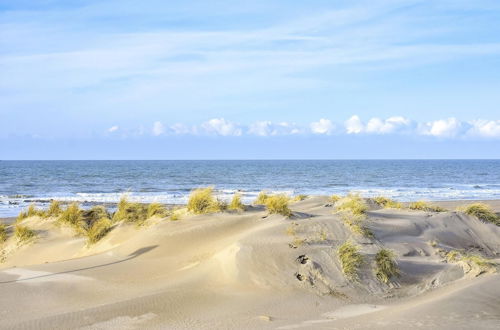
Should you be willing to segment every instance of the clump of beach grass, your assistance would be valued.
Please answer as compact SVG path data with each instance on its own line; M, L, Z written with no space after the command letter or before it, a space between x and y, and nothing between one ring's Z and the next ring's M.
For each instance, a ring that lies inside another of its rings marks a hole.
M80 228L81 233L87 238L87 244L90 245L97 243L100 240L110 231L112 227L112 223L109 217L102 217L96 221L88 222L83 222Z
M63 210L58 219L58 222L76 228L80 227L79 226L81 221L83 221L83 212L79 207L78 203L74 202L67 206L65 210Z
M477 202L479 203L474 203L458 208L458 210L472 216L476 217L481 220L485 221L490 222L500 227L500 217L494 213L490 206L486 204Z
M340 199L335 203L335 207L337 211L341 212L342 211L349 211L356 215L365 214L368 209L368 207L364 200L360 196L359 194L353 194L351 193L346 196Z
M478 271L477 275L496 269L497 265L496 263L489 260L479 255L475 254L470 254L464 253L460 251L455 250L451 250L445 255L447 262L452 263L462 263L462 265L468 265L469 270L474 268Z
M367 238L373 238L374 236L372 232L366 227L364 223L366 219L366 215L362 214L355 214L351 211L346 211L341 213L341 218L345 225L354 233Z
M376 253L375 258L375 275L378 280L386 284L388 283L392 277L399 276L400 272L397 263L395 259L395 255L393 251L383 248Z
M399 209L403 208L403 205L400 203L392 199L383 196L373 197L372 199L376 204L384 208L388 208Z
M26 226L23 226L19 224L15 226L14 231L14 235L17 239L19 243L25 243L33 239L37 236L36 232L32 230Z
M129 202L126 197L122 197L118 203L117 210L114 214L112 218L113 222L123 221L127 223L133 223L139 226L145 223L148 218L148 206L140 203Z
M292 202L297 202L302 201L308 198L308 195L302 194L301 194L294 196Z
M237 193L235 193L228 207L229 210L242 211L246 210L245 209L245 207L241 201L241 195Z
M258 195L255 201L254 200L254 205L265 205L266 201L270 196L268 195L266 191L262 190Z
M222 203L216 199L213 195L213 187L208 187L206 188L199 188L192 191L189 197L187 206L187 210L195 214L200 214L213 213L220 212L223 208Z
M16 222L19 222L27 218L38 216L42 217L44 214L45 213L41 210L38 210L35 205L36 204L30 204L28 208L24 211L21 211L16 219Z
M5 242L8 238L7 228L6 228L5 224L0 224L0 244Z
M335 194L333 195L331 195L329 199L330 199L331 202L335 203L341 199L342 197L341 195Z
M148 205L147 210L147 218L150 218L155 216L158 217L165 217L169 215L169 211L167 209L163 204L157 203L152 203Z
M357 281L359 277L358 274L359 269L364 262L364 258L359 251L359 247L350 241L347 241L338 248L337 252L342 269L342 271L348 280Z
M61 206L60 202L56 200L52 200L47 210L45 211L44 216L46 218L54 217L58 217L63 211L61 207Z
M416 210L428 212L446 212L447 210L439 206L429 204L428 202L422 201L416 201L418 202L413 202L409 204L408 208L412 210Z
M279 195L274 195L270 196L266 199L265 204L267 211L271 214L279 214L284 216L289 217L293 214L289 207L289 197L283 194L277 194Z

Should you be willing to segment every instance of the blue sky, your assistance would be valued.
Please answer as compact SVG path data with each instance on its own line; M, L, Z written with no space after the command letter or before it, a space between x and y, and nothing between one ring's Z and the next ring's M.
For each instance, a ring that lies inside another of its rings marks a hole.
M299 158L500 158L500 1L424 0L351 1L144 1L114 0L108 1L0 0L0 159L100 159Z

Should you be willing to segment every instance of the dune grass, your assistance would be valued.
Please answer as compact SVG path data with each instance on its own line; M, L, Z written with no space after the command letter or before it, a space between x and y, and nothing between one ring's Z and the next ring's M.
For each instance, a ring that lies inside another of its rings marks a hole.
M253 204L256 205L265 205L266 201L270 196L268 195L266 191L264 191L264 190L260 192L257 197Z
M149 218L154 217L154 216L163 218L168 216L170 212L168 210L163 204L157 203L152 203L148 205L147 210L147 218Z
M359 194L350 194L345 197L339 199L335 204L336 211L349 211L356 215L365 214L368 209L368 207L364 200L360 196Z
M83 212L79 207L78 203L74 202L67 206L65 210L63 210L58 219L58 222L76 228L80 227L79 226L81 221L83 221Z
M395 259L395 255L393 251L384 248L379 250L375 256L375 274L378 280L386 284L390 281L392 277L400 276L400 272L397 263Z
M458 208L458 210L472 216L476 217L481 220L492 223L500 227L500 217L494 213L490 206L486 204L477 202L479 203L474 203Z
M199 188L192 191L189 197L187 207L188 211L195 214L199 214L214 213L222 211L224 209L224 205L213 196L213 187L208 187L206 188Z
M36 232L30 229L26 226L23 226L18 224L17 226L16 224L14 231L14 235L17 239L19 243L24 243L29 241L33 239L37 236Z
M266 199L265 204L267 211L271 214L279 214L284 216L289 217L293 214L289 207L289 201L290 201L289 197L283 194L277 194L279 195L274 195L270 196Z
M418 202L413 202L409 204L408 208L412 210L416 210L428 212L446 212L447 210L439 206L434 205L427 203L429 202L421 201L416 201Z
M400 203L392 199L383 196L373 197L372 199L376 204L384 208L388 208L399 209L403 208L403 205Z
M0 223L0 244L5 242L8 239L8 235L7 230L5 225Z
M110 217L102 217L96 221L88 222L83 222L80 228L81 233L87 238L87 244L90 245L97 243L100 240L110 231L112 227L112 223Z
M446 260L450 263L456 263L463 262L471 266L475 266L479 271L481 273L487 272L496 268L498 264L481 256L476 254L469 254L456 250L452 250L445 254Z
M329 199L330 199L331 202L335 203L341 199L342 197L341 195L335 194L333 195L331 195Z
M340 216L345 225L354 233L367 238L373 238L374 234L364 225L366 219L366 215L362 214L355 214L350 211L347 211L340 213Z
M44 211L42 210L38 210L35 205L36 204L30 204L28 208L24 211L21 211L16 219L16 222L19 222L27 218L38 216L43 217L44 215Z
M359 251L359 247L350 241L347 241L338 248L337 252L342 269L342 271L348 280L357 281L359 278L358 272L360 268L364 262L364 258Z
M294 196L292 200L293 202L297 202L302 201L308 198L308 195L303 194L299 194L299 195Z
M44 216L45 218L54 217L58 217L63 212L60 202L56 200L52 200L50 204L48 209L45 211Z
M240 211L244 211L245 209L245 207L241 201L241 196L239 193L235 193L228 207L229 210Z
M139 226L144 224L148 218L148 206L140 203L129 202L126 197L122 197L119 202L117 206L117 210L114 214L112 218L113 222L123 221L127 223L133 223Z

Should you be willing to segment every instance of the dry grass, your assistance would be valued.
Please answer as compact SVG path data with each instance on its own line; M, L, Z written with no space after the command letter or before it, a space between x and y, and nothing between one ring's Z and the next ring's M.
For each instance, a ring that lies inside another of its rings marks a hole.
M43 210L38 210L34 204L30 204L30 205L26 211L21 211L18 216L16 220L16 222L19 222L27 218L38 216L42 217L45 215L44 214Z
M196 189L191 192L187 206L187 210L195 214L202 214L219 212L224 209L224 205L213 196L213 187L208 187L206 188L202 188Z
M169 211L167 209L163 204L157 203L152 203L148 205L147 210L147 218L150 218L155 216L161 218L166 217L169 215Z
M292 242L292 245L296 247L300 247L306 243L306 239L301 238L297 237L295 237Z
M476 217L481 220L485 221L490 222L500 227L500 217L494 213L490 206L486 204L482 203L473 203L462 207L458 208L458 210L472 216Z
M117 210L114 214L112 218L113 222L123 221L127 223L133 223L139 226L145 223L148 218L148 206L143 204L130 202L123 196L118 204Z
M368 207L364 200L360 196L359 194L348 194L347 196L340 199L335 203L336 210L340 212L345 211L349 211L354 214L357 215L365 214L368 209Z
M350 241L347 241L338 248L337 252L344 275L350 280L355 281L359 279L358 273L359 269L364 262L364 258L359 251L359 247Z
M341 213L341 218L345 225L348 226L351 231L352 232L367 238L373 238L374 236L372 232L366 227L364 223L366 219L366 214L355 214L351 211L346 211Z
M298 224L296 222L292 222L286 229L286 234L290 236L295 236L297 234L296 229L297 231Z
M288 196L281 194L277 195L270 196L266 199L265 204L267 211L271 214L279 214L284 216L289 217L293 214L292 213L289 207L289 202L290 200Z
M438 206L432 205L424 201L416 201L418 202L413 202L409 204L408 208L412 210L416 210L428 212L446 212L447 210L443 208Z
M14 235L17 239L19 243L25 243L33 239L37 236L35 232L27 227L28 226L23 226L18 224L17 226L16 224L14 231Z
M0 224L0 244L5 242L8 238L8 235L6 227L4 224Z
M292 200L293 202L297 202L302 201L308 198L308 195L302 194L298 194L300 195L296 195Z
M266 191L261 191L258 195L255 201L254 200L254 205L265 205L266 201L270 196L268 195Z
M403 205L400 203L389 198L383 196L379 196L372 199L375 203L384 208L388 208L399 209L403 208Z
M472 268L474 267L479 270L479 274L492 270L496 270L497 264L479 255L473 254L467 254L456 250L452 250L446 253L446 258L449 263L458 263L462 262L468 265Z
M49 206L49 207L44 214L44 217L48 218L51 217L58 217L63 211L61 207L60 202L56 200L52 200Z
M375 256L375 274L378 280L386 284L388 283L392 277L399 276L400 272L395 259L395 255L393 251L386 249L380 249Z
M79 207L78 203L73 203L69 205L68 205L66 209L62 212L58 219L59 222L73 227L78 228L80 224L81 221L83 221L83 212Z
M109 217L102 217L96 221L90 222L84 222L81 228L81 232L87 239L87 244L90 245L97 243L100 240L110 231L112 227L112 223Z
M170 216L170 220L173 221L177 221L181 219L181 217L179 213L174 211Z
M335 195L330 196L330 201L334 203L335 203L341 199L343 197L337 194L333 194Z
M245 209L245 207L241 201L241 195L237 193L235 193L228 207L229 210L242 211L246 210Z

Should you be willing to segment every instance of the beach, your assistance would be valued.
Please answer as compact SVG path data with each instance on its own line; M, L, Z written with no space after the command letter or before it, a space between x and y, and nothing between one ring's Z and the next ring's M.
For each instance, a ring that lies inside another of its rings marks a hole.
M22 223L37 232L36 239L20 246L14 244L14 237L9 238L3 247L9 251L0 265L2 328L17 329L52 328L104 329L113 328L136 329L152 328L185 329L363 329L372 328L495 329L500 321L500 276L496 265L500 260L500 227L455 210L472 201L447 201L432 203L448 210L443 212L412 210L403 205L399 208L382 208L370 199L363 200L368 207L364 224L372 236L359 235L347 225L329 196L303 196L302 200L290 202L291 217L271 213L262 205L247 206L245 211L227 211L196 215L179 209L183 216L174 221L166 217L153 217L140 226L118 221L111 231L91 247L70 228L57 224L56 219L37 217L25 218ZM356 280L348 280L339 261L338 247L348 241L356 245L364 259ZM400 274L385 283L378 280L373 271L375 255L383 247L394 252ZM466 259L465 255L480 255L494 266L483 267ZM500 200L486 201L496 213L500 212ZM463 253L463 259L450 258L452 251Z

